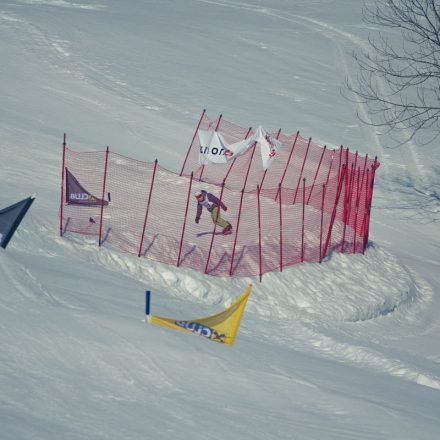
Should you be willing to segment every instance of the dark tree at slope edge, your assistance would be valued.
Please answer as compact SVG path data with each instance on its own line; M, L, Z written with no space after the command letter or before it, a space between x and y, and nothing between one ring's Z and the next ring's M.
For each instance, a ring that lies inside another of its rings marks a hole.
M407 141L419 133L421 142L428 142L438 137L440 133L440 0L373 0L369 5L365 5L363 12L364 21L369 25L379 26L380 30L374 37L370 34L368 50L353 55L360 68L356 84L347 83L347 88L356 95L356 101L366 103L371 119L365 123L380 127L385 127L392 133L403 131Z

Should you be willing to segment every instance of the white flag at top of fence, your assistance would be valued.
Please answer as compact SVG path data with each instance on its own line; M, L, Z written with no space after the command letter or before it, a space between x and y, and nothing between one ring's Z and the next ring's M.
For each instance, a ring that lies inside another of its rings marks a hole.
M266 132L262 126L259 126L256 132L253 137L256 142L260 144L260 150L262 161L263 169L267 170L271 164L274 158L279 152L282 146L282 143Z
M227 163L227 157L225 156L225 152L228 148L221 134L215 131L198 130L198 137L200 146L199 157L199 164L204 165L211 163Z

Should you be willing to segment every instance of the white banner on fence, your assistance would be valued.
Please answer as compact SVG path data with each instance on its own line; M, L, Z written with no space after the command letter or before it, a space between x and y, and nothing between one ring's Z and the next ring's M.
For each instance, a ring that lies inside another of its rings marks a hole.
M258 126L257 132L247 139L228 145L220 134L215 131L198 130L198 136L200 145L199 162L202 166L209 163L225 163L230 160L245 154L257 142L260 146L260 150L263 168L265 171L270 166L274 158L280 151L282 143L266 132L262 126Z
M253 138L249 138L244 140L231 144L227 146L227 150L225 154L228 158L228 160L238 157L244 154L253 146L254 142L255 141L251 139Z
M198 130L198 137L200 146L199 157L199 164L204 165L210 163L226 163L228 158L224 155L227 148L226 144L221 134L215 131Z
M260 146L260 150L263 168L265 170L267 170L271 164L274 158L279 152L282 146L282 143L269 134L264 130L262 126L259 126L254 136L256 142L258 142Z

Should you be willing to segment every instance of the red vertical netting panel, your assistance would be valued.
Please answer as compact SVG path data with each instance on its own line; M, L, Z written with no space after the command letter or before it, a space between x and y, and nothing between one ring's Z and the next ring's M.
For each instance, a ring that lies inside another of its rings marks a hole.
M142 230L145 216L145 203L147 199L151 183L154 163L147 164L112 152L109 155L106 188L106 198L111 199L108 205L104 206L103 229L103 243L118 247L124 251L138 255L140 235Z
M182 251L184 240L188 215L189 199L190 201L193 179L193 173L191 173L188 189L187 194L185 208L185 214L184 214L182 230L181 236L179 244L179 250L177 262L177 266L179 267L181 262Z
M184 172L186 163L189 155L191 151L194 144L195 139L197 135L197 133L202 124L203 120L205 116L206 110L204 109L200 118L199 122L195 131L192 139L190 144L181 169L180 175L181 177Z
M337 249L338 246L342 237L344 223L337 220L343 216L344 212L345 188L346 188L345 181L347 178L347 166L344 164L338 180L336 190L334 193L334 199L332 199L332 212L324 248L324 256Z
M242 207L243 207L244 189L240 192L240 200L237 213L236 220L234 223L234 241L232 249L230 265L230 270L229 274L231 277L234 273L235 268L234 264L235 260L235 255L237 242L239 231Z
M138 257L140 257L142 253L143 244L144 240L145 232L147 226L148 216L150 209L152 194L154 186L154 183L157 165L158 162L156 158L154 165L151 181L150 187L148 191L148 199L146 209L144 222L141 236L139 248Z
M109 151L109 147L107 147L106 152L104 167L103 185L101 193L100 212L100 223L99 232L98 243L100 247L103 243L102 234L103 216L105 200L105 194L107 177L108 163ZM110 197L109 196L108 201L110 201Z

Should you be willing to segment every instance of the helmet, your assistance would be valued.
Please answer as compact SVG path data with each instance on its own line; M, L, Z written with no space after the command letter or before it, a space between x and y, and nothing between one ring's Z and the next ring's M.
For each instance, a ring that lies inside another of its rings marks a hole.
M197 190L194 192L194 196L197 198L198 198L203 195L203 192L201 190Z

